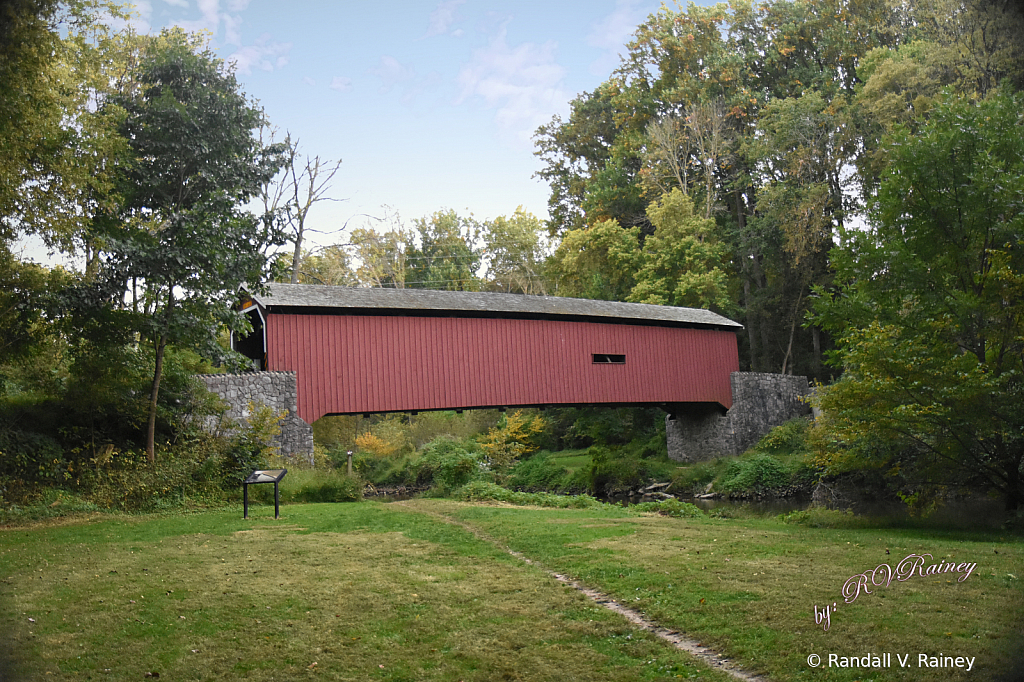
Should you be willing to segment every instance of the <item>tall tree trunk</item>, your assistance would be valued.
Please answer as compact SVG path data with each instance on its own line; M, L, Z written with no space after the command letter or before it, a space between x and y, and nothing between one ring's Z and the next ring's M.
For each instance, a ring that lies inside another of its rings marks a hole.
M162 376L162 368L165 351L168 341L170 325L173 312L173 307L175 300L172 285L168 291L167 307L164 317L164 327L157 341L154 374L152 385L149 409L146 450L149 463L155 466L155 429L159 388Z
M148 462L155 466L155 428L157 412L157 405L159 390L162 374L162 365L168 338L165 331L159 338L156 350L155 368L150 399L146 450Z
M293 255L292 270L290 284L297 284L299 276L299 269L301 261L302 230L301 225L297 229L295 241L295 246Z
M749 276L745 276L743 284L744 290L744 303L746 311L746 323L749 345L749 362L750 371L757 371L757 329L758 323L757 316L751 304L751 289Z

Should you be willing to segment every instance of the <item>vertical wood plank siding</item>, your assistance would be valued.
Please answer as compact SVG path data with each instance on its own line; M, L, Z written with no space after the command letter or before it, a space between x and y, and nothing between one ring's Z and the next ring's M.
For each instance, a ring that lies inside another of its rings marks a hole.
M735 332L726 331L566 321L420 317L270 314L267 321L268 370L297 372L299 415L309 423L326 414L449 409L503 405L712 402L731 407L730 373L739 369ZM625 355L625 364L593 364L594 353Z

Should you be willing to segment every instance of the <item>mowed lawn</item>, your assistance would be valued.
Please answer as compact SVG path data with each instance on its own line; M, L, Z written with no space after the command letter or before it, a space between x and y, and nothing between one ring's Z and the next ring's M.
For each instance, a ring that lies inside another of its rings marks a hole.
M272 508L257 507L244 522L239 509L186 516L111 518L0 531L0 646L5 660L0 679L73 680L238 680L591 680L728 679L630 626L619 617L466 530L421 513L393 505L368 502L356 504L289 505L275 521Z
M874 529L811 529L770 520L684 519L634 515L623 509L554 510L465 504L441 500L415 500L392 504L287 505L275 521L272 507L258 506L245 522L238 509L183 516L111 517L0 530L0 652L13 679L160 679L515 680L646 680L727 679L554 580L543 569L564 572L646 614L648 618L693 637L772 680L991 680L1010 670L1024 640L1023 552L1018 536L950 531ZM914 554L931 554L934 561L977 563L970 577L919 576L880 587L844 605L841 590L848 577ZM850 658L892 653L892 668L829 668L829 654ZM920 656L973 658L973 669L920 667ZM827 633L816 621L814 608L835 604ZM538 562L531 565L509 555L509 548ZM818 668L807 664L812 653L823 660ZM902 669L896 654L910 657Z

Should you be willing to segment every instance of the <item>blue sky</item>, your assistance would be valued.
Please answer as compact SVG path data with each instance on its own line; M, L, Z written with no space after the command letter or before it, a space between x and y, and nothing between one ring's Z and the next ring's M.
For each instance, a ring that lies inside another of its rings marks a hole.
M208 31L218 56L235 63L245 92L262 103L273 125L299 139L302 153L343 161L330 195L346 201L318 204L309 216L315 228L327 232L366 224L362 215L381 216L386 205L408 225L414 219L448 207L484 219L510 214L519 206L546 218L547 185L532 176L540 167L531 138L535 129L556 115L567 115L571 98L598 85L610 75L636 26L660 6L660 0L596 0L589 2L470 0L379 2L283 2L262 0L143 0L137 4L139 30L155 32L168 25ZM317 237L322 242L345 241L338 235Z
M365 215L384 216L386 206L406 224L445 208L483 220L510 214L519 206L545 219L548 187L533 175L541 166L531 139L536 128L556 115L567 116L571 99L609 78L637 25L662 5L660 0L525 1L489 0L400 0L396 2L282 2L278 0L136 0L136 28L145 34L172 25L209 33L211 45L221 58L235 63L244 92L261 103L273 125L299 139L302 154L343 161L329 195L342 201L316 204L308 220L313 228L329 234L310 236L321 245L348 241L341 229L368 225ZM26 254L46 261L37 246Z

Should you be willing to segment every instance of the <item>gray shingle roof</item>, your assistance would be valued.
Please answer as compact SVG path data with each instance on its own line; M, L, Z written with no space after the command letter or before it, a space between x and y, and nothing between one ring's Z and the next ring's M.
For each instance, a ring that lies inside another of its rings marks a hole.
M419 313L463 313L478 316L605 318L619 322L634 321L647 324L688 325L738 329L743 326L709 310L656 305L542 296L476 292L342 287L270 283L267 295L252 296L255 301L265 308L286 307L299 307L329 309L412 311Z

